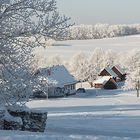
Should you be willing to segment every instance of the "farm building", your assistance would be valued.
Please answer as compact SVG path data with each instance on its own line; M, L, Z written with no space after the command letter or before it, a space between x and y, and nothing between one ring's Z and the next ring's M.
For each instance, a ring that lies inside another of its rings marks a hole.
M55 85L51 86L49 86L47 93L48 91L48 97L59 97L67 95L75 94L76 92L76 85L77 81L74 78L69 72L63 65L56 65L58 66L54 66L50 68L43 68L38 70L37 75L37 76L41 76L47 79L49 80L47 81L54 81L55 83Z
M118 75L117 79L119 80L117 81L121 81L125 80L126 76L126 74L122 68L118 65L116 65L112 67L112 70Z
M104 68L100 73L99 76L112 76L112 78L116 81L117 76L119 76L109 67Z
M100 78L94 82L94 87L97 88L110 89L117 89L117 84L114 79L110 76L104 76Z

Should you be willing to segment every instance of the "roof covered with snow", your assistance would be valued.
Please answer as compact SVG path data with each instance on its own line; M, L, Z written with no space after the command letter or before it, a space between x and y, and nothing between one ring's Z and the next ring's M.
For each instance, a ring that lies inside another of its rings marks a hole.
M113 66L119 71L122 75L125 74L125 71L118 65ZM112 66L112 68L113 68L113 67Z
M105 85L110 79L111 78L113 77L109 76L102 76L104 77L100 77L98 80L94 81L94 84L101 84Z
M44 68L40 69L40 73L39 75L46 77L48 80L55 81L57 86L59 87L63 87L65 85L75 84L77 81L75 79L63 65L56 65L58 66L54 66L50 68Z
M110 67L106 67L105 69L111 76L116 77L117 77L117 75Z

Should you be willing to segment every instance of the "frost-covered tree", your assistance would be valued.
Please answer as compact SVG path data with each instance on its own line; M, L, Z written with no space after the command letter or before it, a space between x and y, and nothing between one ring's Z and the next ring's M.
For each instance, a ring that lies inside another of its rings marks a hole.
M115 56L116 56L117 59L115 59L115 64L119 64L121 67L121 69L122 67L125 71L127 63L128 51L124 52L117 52Z
M45 41L51 38L56 40L59 39L59 40L64 38L66 34L66 30L70 25L66 22L70 19L66 17L61 17L57 11L56 2L55 0L1 0L0 3L0 102L3 102L3 104L16 104L23 101L23 99L29 96L32 91L32 85L36 85L34 83L32 74L30 66L31 66L33 56L31 54L33 48L37 46L46 46Z
M48 63L46 63L48 67L50 67L58 65L62 65L63 63L62 59L60 55L53 55L55 56L48 57L47 62Z
M140 68L136 70L135 71L128 74L125 84L124 89L129 90L129 89L133 89L137 91L137 97L139 97L140 83Z
M47 66L47 61L46 48L42 47L38 47L40 48L34 50L33 53L34 56L33 61L31 65L33 71L35 71L39 69L40 68L48 67Z
M140 50L138 49L134 49L136 50L132 50L128 52L126 59L127 61L126 62L126 66L129 72L132 72L138 69L139 67L140 69Z
M126 65L128 73L127 76L125 84L124 89L136 89L137 91L137 96L139 96L140 84L140 50L134 50L128 53L127 63L126 64L128 65Z
M91 87L93 87L93 83L95 79L96 80L98 76L99 73L104 66L104 51L100 48L95 48L93 52L89 58L88 57L88 62L86 68L86 74L87 80L89 83Z
M130 35L139 34L140 32L140 24L120 25L115 25L103 24L97 23L99 24L91 25L79 25L73 26L68 29L68 34L67 39L75 39L73 40L77 39L79 40L86 39L98 39L114 37Z
M116 57L117 59L115 52L114 52L111 50L106 50L104 54L103 65L104 67L108 66L112 67L115 63ZM117 61L117 63L118 63L118 62Z
M99 72L104 68L104 50L100 48L95 48L89 59L89 62L94 65L97 69L98 73Z
M58 65L62 65L63 63L62 59L60 55L57 55L47 56L46 52L47 52L46 48L40 47L38 48L40 49L35 50L34 53L34 60L32 64L32 69L35 71L41 68L50 67L52 67Z
M93 82L97 79L99 72L97 68L96 65L92 64L94 63L89 63L89 61L85 67L85 71L84 71L86 79L86 80L90 85L91 87L95 86L93 84Z
M89 59L84 52L80 52L73 56L72 61L71 59L70 68L71 66L70 70L74 76L75 76L77 80L81 82L86 81L90 84L91 87L93 87L93 81L97 79L99 72L100 69L101 71L102 65L101 67L102 63L102 57L101 57L103 54L103 50L101 49L95 49L95 51L94 51L92 56Z
M76 78L78 81L85 81L87 79L86 74L86 67L88 63L87 57L85 53L84 52L80 52L76 54L75 54L71 60L70 67L72 68L70 68L72 73Z

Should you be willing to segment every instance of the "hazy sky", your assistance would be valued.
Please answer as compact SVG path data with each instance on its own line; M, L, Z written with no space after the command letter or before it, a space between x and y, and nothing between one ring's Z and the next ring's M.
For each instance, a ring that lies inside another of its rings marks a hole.
M136 23L140 23L140 0L57 0L58 7L60 12L72 18L72 22L73 21L77 24L91 24L100 23L119 24L125 24Z

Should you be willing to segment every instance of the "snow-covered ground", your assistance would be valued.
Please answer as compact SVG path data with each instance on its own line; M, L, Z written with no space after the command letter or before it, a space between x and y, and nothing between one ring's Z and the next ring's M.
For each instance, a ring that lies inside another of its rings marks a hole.
M134 91L129 92L127 91L122 91L121 89L113 90L100 90L90 89L88 85L86 85L87 88L86 93L80 93L76 95L63 98L44 100L36 100L30 101L27 105L31 108L38 110L43 110L48 111L48 118L46 127L46 131L43 133L37 133L14 131L0 131L0 140L54 140L136 140L140 139L140 98L137 98ZM99 47L105 49L110 49L118 51L125 51L130 50L136 48L140 48L140 36L136 36L122 37L110 39L95 40L73 41L67 41L57 42L56 41L57 45L46 49L46 54L49 56L57 54L61 55L66 60L70 59L75 53L80 51L84 51L89 54L94 48Z
M115 51L127 51L133 49L139 48L140 50L140 35L136 35L132 36L128 36L112 38L101 39L85 40L74 40L62 41L56 42L56 46L54 46L46 48L46 55L49 56L55 55L57 54L61 56L64 60L68 60L75 54L80 51L84 51L85 53L89 54L96 48L101 48L105 50L107 49L111 49Z
M136 98L135 91L125 92L120 89L116 90L103 90L87 89L85 93L79 93L75 95L63 98L43 100L34 100L30 101L27 105L31 108L38 110L43 110L48 111L48 118L45 132L41 134L41 133L20 132L16 131L0 131L0 140L12 140L16 139L23 140L32 140L30 139L39 140L47 140L45 139L54 140L112 140L131 140L140 139L140 98Z

